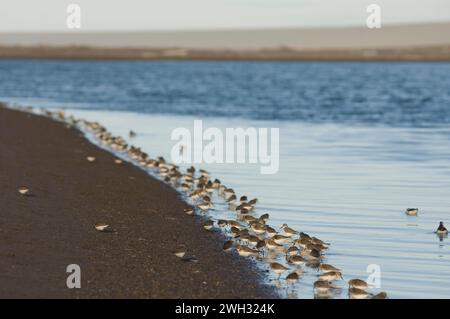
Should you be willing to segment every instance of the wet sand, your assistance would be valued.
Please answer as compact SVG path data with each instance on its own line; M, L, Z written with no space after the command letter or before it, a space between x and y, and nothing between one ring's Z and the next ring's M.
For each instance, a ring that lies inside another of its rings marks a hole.
M182 212L186 205L175 190L130 164L116 165L113 160L113 155L89 143L79 131L47 118L4 108L0 106L0 242L0 298L266 298L275 297L273 289L261 283L261 273L247 260L232 254L222 252L223 238L219 233L204 231L196 217L188 216ZM78 264L81 268L81 289L68 289L66 267L70 264ZM172 253L181 243L189 249L187 255L196 258L198 262L182 261ZM93 225L98 222L109 223L115 232L108 233L96 231ZM31 196L22 196L17 191L20 186L30 187ZM87 155L97 157L93 164L86 160Z

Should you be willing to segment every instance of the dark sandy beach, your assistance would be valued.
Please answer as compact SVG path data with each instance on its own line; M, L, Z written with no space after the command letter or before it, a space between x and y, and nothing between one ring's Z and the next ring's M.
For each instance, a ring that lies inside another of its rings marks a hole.
M183 213L184 203L173 189L130 164L116 165L113 160L113 155L89 143L80 132L61 123L42 117L4 108L0 106L0 298L268 298L275 296L272 290L260 283L260 273L248 261L231 254L222 252L223 239L220 234L204 231L196 218ZM77 263L81 268L81 289L67 289L66 284L66 266ZM188 255L197 258L198 262L182 261L172 253L180 243L188 247ZM98 222L108 223L116 231L109 233L95 231L94 224ZM17 192L20 186L30 187L31 196L22 196ZM94 156L98 159L93 164L87 161L85 156Z

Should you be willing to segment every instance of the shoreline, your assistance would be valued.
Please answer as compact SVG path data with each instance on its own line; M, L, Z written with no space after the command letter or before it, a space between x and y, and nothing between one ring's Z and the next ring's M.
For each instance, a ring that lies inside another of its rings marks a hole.
M314 49L299 49L287 47L260 49L202 49L176 48L146 48L142 47L118 48L87 46L50 46L46 45L36 46L0 46L0 59L46 59L69 60L103 60L120 61L124 60L147 61L165 61L169 60L190 61L306 61L365 62L450 62L450 45L428 46L379 48L375 47L371 48Z
M152 177L131 163L115 164L113 154L89 142L81 131L45 117L7 108L0 102L0 163L2 203L0 218L0 235L4 244L0 252L0 266L4 270L0 276L0 297L5 298L277 298L273 288L263 284L262 272L251 261L221 250L225 239L221 233L204 231L197 218L182 213L187 204L180 199L180 194L168 185ZM66 267L70 264L78 264L81 268L81 289L68 289ZM181 260L172 253L181 243L187 247L187 256L195 258L198 262ZM109 223L114 232L109 233L96 231L94 225L99 222ZM32 196L22 196L17 191L20 186L28 186ZM86 160L86 156L94 156L96 161L91 163Z

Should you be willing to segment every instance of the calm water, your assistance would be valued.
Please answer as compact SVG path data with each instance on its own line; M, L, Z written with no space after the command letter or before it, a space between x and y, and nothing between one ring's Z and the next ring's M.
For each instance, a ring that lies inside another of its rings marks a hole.
M142 147L152 156L162 155L169 158L172 145L170 134L175 127L192 128L194 119L204 119L204 127L280 127L280 171L274 175L260 175L258 165L217 164L201 165L239 193L260 199L256 214L270 212L270 224L277 227L286 222L292 227L332 242L325 261L343 269L345 279L356 277L367 279L366 266L377 263L381 269L381 288L393 298L450 298L450 255L448 239L439 240L433 232L440 220L450 222L450 64L362 63L144 62L63 62L41 61L0 61L0 100L36 106L67 107L69 113L92 120L98 120L113 132L125 136L131 128L139 134L131 143ZM290 297L313 298L312 284L318 272L307 268L303 279L295 285ZM420 207L419 217L409 217L404 214L405 207ZM224 205L218 205L212 216L231 216ZM345 289L339 297L347 297ZM344 288L344 282L337 283Z

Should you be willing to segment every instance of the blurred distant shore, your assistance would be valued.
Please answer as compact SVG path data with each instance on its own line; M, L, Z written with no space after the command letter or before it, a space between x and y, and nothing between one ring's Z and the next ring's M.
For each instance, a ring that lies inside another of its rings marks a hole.
M450 61L450 22L403 25L388 25L378 29L370 29L364 26L354 27L245 29L170 31L140 31L88 32L84 30L67 30L63 32L0 33L0 58L45 58L54 59L167 60L324 60L351 61Z
M297 49L284 47L280 48L247 50L240 49L194 49L172 48L114 48L79 46L0 46L0 58L39 59L65 59L110 60L250 60L261 61L265 60L272 61L362 61L450 61L450 45L446 46L416 47L407 48L337 49Z

